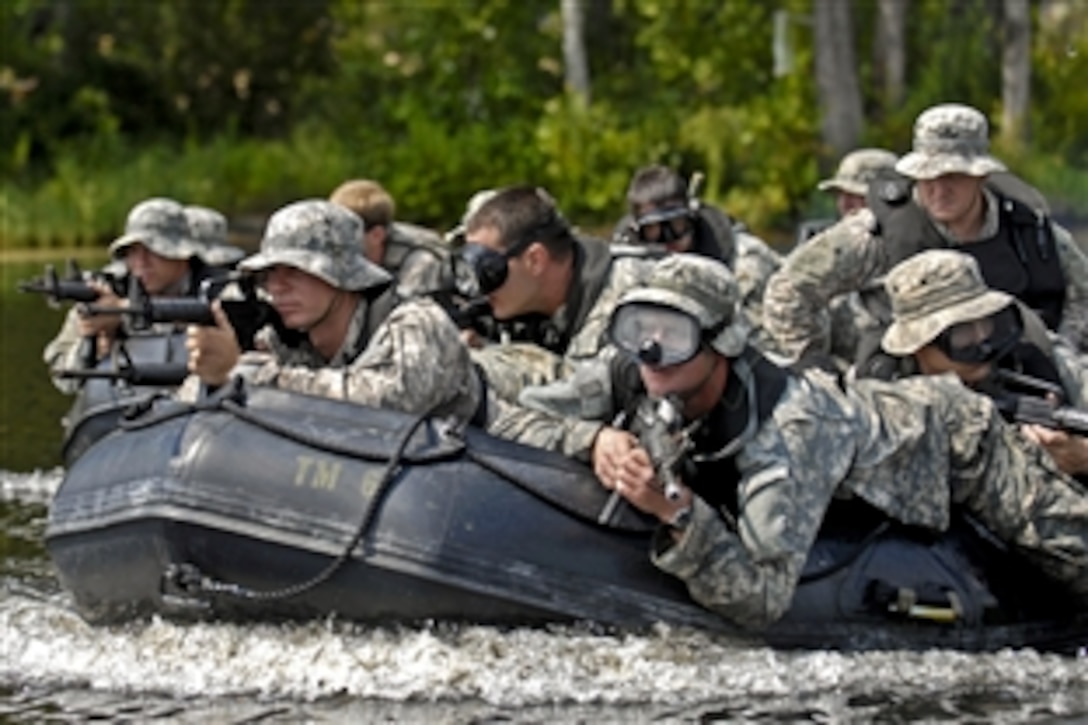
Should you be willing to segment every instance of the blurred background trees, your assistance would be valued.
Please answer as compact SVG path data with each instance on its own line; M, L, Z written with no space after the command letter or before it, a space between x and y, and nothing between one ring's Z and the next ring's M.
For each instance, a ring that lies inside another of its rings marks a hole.
M394 193L403 217L447 228L459 217L466 199L479 188L529 180L549 187L571 217L588 226L607 225L622 213L624 190L634 168L656 161L707 174L704 194L763 233L789 228L803 215L827 209L813 186L845 150L864 143L906 152L915 115L934 102L959 101L980 107L993 122L998 155L1053 196L1057 206L1086 211L1088 192L1088 2L1069 0L420 0L413 2L346 0L6 0L0 6L3 40L0 59L0 244L11 246L96 243L117 231L132 203L159 193L241 214L260 214L299 197L324 196L345 177L376 177Z

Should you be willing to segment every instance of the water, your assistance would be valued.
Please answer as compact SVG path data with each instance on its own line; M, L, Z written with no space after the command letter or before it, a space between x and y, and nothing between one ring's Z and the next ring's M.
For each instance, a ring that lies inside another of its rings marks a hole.
M509 629L441 624L401 629L364 627L334 620L286 625L179 624L157 619L108 628L89 626L78 617L52 571L42 541L47 505L63 474L57 466L57 419L67 404L46 382L37 352L59 324L60 314L35 300L10 293L13 280L37 270L25 267L20 275L4 272L2 408L0 467L0 722L140 721L187 722L352 722L382 720L418 722L616 722L813 721L1072 722L1088 720L1088 656L1066 657L1025 650L978 655L955 652L792 653L736 645L727 638L663 627L641 634L608 633L594 628Z

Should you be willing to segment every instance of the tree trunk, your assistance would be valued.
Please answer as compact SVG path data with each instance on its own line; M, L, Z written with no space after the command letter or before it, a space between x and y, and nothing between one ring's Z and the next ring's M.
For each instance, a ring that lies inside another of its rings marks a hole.
M1031 46L1031 22L1029 0L1004 0L1004 25L1002 63L1002 117L1001 138L1007 146L1016 149L1027 143L1029 139L1028 116L1030 100Z
M814 0L813 5L816 55L815 62L817 87L821 116L823 142L839 157L857 147L863 127L862 104L857 71L852 16L852 0Z
M561 0L561 10L563 33L563 48L565 83L570 91L588 105L591 95L590 79L585 40L585 0Z
M879 70L883 88L883 109L887 111L897 109L905 97L906 44L906 11L909 0L879 0L877 16L876 43L874 47L875 65Z

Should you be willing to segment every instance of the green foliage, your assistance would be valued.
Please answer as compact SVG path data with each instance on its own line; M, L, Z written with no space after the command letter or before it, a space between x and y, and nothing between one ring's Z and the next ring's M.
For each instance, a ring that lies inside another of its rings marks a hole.
M0 244L42 245L97 244L117 233L130 206L152 195L165 195L238 213L264 213L300 197L325 196L345 178L376 178L396 197L400 217L445 228L460 216L466 199L477 189L515 183L543 183L558 198L569 216L585 226L608 225L622 212L625 187L636 168L655 162L707 174L703 194L758 230L787 226L827 202L813 187L834 160L821 145L813 66L811 0L779 0L775 3L710 0L585 0L586 39L593 93L589 104L564 89L560 5L556 0L417 0L406 2L220 0L216 1L8 0L0 5L4 36L0 79ZM853 3L858 63L868 121L862 142L905 152L915 115L934 102L962 101L999 116L999 3L992 0L917 0L908 6L908 96L898 108L886 108L875 83L880 49L875 41L876 3ZM1078 91L1088 73L1087 13L1069 2L1075 17L1038 36L1034 48L1034 144L1024 162L1055 186L1083 191L1082 173L1065 171L1061 160L1088 168L1088 96ZM773 76L773 15L787 9L795 71L784 77Z

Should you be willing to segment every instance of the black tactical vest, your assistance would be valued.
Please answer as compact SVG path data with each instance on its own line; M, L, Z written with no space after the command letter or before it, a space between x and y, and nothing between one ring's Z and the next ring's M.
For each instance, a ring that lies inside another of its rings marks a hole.
M990 177L985 184L996 196L999 206L999 228L994 237L956 246L956 250L975 257L987 286L1014 295L1038 314L1050 329L1056 330L1060 322L1066 291L1066 282L1057 251L1052 226L1043 206L1033 207L1021 199L1032 200L1029 192L1036 192L1014 177L1004 174ZM868 203L878 221L878 231L888 255L888 268L921 251L950 247L927 214L912 198L912 182L901 175L886 173L870 184Z
M571 284L566 297L562 323L558 326L551 319L539 314L526 315L502 323L516 329L515 340L531 342L560 356L564 355L573 336L581 329L607 283L614 258L608 243L594 238L576 238L573 245L574 264Z

